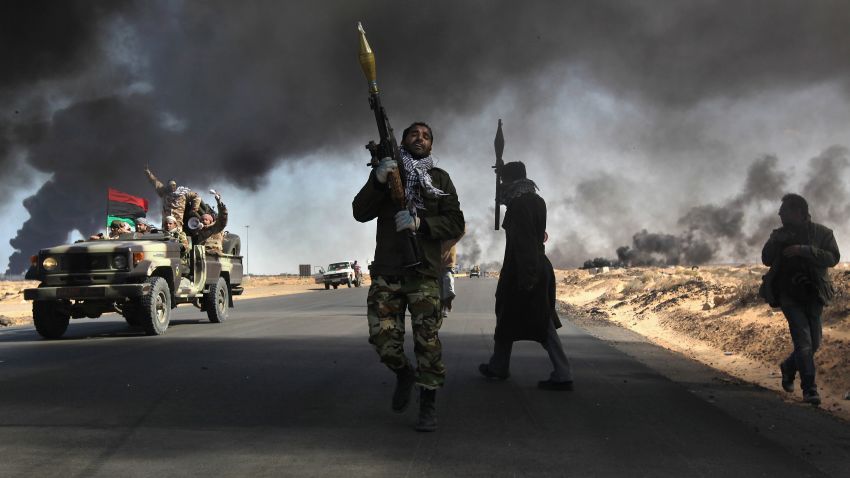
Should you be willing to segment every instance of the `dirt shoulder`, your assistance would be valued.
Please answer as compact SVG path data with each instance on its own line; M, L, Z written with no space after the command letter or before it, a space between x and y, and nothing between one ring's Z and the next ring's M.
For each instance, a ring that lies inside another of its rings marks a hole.
M713 266L696 269L680 268L646 268L616 269L597 274L581 270L557 271L559 308L580 326L604 323L613 323L634 331L661 346L680 353L741 379L779 392L787 400L797 401L802 397L799 389L790 395L781 391L778 363L793 350L786 322L781 311L768 307L757 295L758 285L766 269L760 266ZM850 389L850 310L850 270L843 266L831 272L838 291L835 302L825 310L823 343L816 355L819 387L824 400L821 407L850 421L850 402L844 398Z
M288 295L313 291L324 290L324 285L315 283L314 278L305 278L282 276L253 276L245 278L243 283L244 293L239 296L235 296L234 300L241 300L268 297Z
M32 322L32 303L23 299L23 289L38 287L39 282L35 281L0 281L0 326L6 326Z

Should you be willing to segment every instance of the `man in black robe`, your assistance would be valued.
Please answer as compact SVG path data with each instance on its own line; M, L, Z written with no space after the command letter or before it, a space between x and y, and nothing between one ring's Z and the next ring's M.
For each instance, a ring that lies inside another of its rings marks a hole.
M506 235L505 255L497 288L495 309L497 320L494 341L494 351L488 363L481 364L478 370L487 378L503 380L508 378L512 343L521 340L531 340L539 342L547 352L554 368L548 380L538 381L538 388L547 390L568 391L573 389L571 369L556 330L561 326L555 307L555 280L553 268L545 254L546 226L546 203L536 192L538 188L534 182L526 178L525 165L521 162L505 163L502 172L502 195L500 200L507 208L502 226Z

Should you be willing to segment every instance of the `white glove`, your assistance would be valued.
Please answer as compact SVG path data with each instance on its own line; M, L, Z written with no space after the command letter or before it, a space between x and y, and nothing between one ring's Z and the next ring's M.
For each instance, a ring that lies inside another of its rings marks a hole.
M376 178L380 184L385 184L387 181L387 177L390 172L394 172L398 170L398 166L396 161L389 157L381 159L381 160L375 171Z
M402 231L406 229L409 229L414 232L419 228L420 223L420 219L416 216L412 215L409 211L405 210L398 212L394 217L396 225L396 231Z

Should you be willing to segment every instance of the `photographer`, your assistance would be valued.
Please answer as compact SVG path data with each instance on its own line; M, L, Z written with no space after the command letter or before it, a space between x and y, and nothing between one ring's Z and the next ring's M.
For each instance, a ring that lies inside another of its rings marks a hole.
M815 371L814 354L820 345L822 334L821 315L824 307L833 298L834 291L827 269L836 265L841 257L832 230L822 225L812 222L806 200L801 196L794 194L785 194L779 211L782 227L773 231L762 251L762 262L771 268L765 277L760 293L770 305L781 308L788 322L794 350L780 365L783 390L793 393L795 374L800 373L803 401L816 406L821 402L815 381Z

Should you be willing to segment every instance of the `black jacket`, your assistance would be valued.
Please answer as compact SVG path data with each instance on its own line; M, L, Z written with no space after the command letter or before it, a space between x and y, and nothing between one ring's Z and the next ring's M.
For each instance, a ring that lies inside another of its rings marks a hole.
M784 227L774 230L762 250L762 263L771 268L764 277L759 293L771 306L775 307L779 305L780 291L776 280L781 272L783 261L782 250L790 244L801 244L804 264L808 271L808 275L814 285L817 298L822 304L827 305L834 296L834 289L826 269L833 267L840 261L840 253L832 230L822 225L808 221L803 230L805 237L801 238L792 238L793 231Z
M417 233L424 257L423 263L415 268L416 272L435 278L441 277L441 241L462 237L465 227L465 221L460 207L456 190L447 171L434 167L430 171L433 186L448 194L444 196L430 197L422 192L424 208L416 212L422 223ZM360 222L367 222L377 218L376 244L374 260L369 267L371 275L397 275L410 274L401 266L401 255L397 247L394 216L398 212L398 208L391 199L388 186L378 182L373 171L366 183L354 198L352 205L354 219Z

